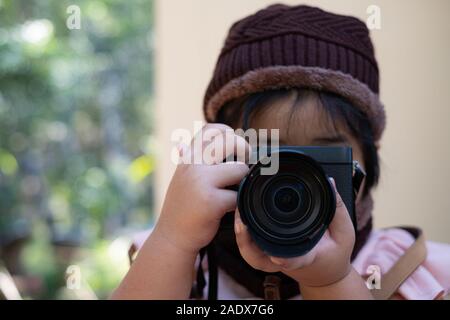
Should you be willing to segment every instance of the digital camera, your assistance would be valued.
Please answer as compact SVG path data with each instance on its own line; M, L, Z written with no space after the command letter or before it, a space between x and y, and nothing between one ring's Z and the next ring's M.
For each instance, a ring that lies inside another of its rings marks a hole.
M250 234L258 246L269 255L281 257L290 257L304 255L316 245L327 229L334 216L336 208L336 195L330 177L334 179L338 191L349 213L356 230L356 223L354 199L365 174L357 163L352 160L352 147L336 147L310 146L306 147L290 146L282 146L266 151L267 156L256 160L238 187L238 206L243 223L247 226ZM262 174L264 168L270 165L276 155L278 163L278 171L272 175Z

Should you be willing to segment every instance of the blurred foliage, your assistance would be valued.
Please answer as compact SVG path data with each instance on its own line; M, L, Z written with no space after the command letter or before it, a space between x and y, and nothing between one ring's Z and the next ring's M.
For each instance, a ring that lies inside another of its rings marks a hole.
M153 69L153 5L151 0L70 0L0 0L0 247L4 247L19 239L27 239L26 246L21 255L25 274L38 275L44 282L44 289L35 298L59 298L58 288L64 285L64 271L69 263L79 263L86 266L92 288L99 297L107 296L125 270L114 265L105 253L111 240L128 230L148 225L152 216L152 173L154 169L154 144L152 123ZM70 30L66 25L69 5L78 5L81 11L81 29ZM72 255L58 264L58 248L74 248L86 248L89 253Z

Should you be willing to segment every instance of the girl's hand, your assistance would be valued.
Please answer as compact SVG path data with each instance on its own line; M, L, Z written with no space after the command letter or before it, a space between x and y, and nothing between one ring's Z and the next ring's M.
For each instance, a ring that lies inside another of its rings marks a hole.
M223 163L223 159L232 154L244 155L250 153L250 147L243 137L235 135L233 130L228 126L220 124L207 124L192 141L190 147L183 148L180 154L183 163L178 165L167 191L161 214L154 231L164 239L183 251L195 254L212 240L218 229L221 218L227 212L236 210L237 192L225 188L238 183L248 171L248 166L242 162L229 162Z
M242 256L253 268L268 272L276 272L280 271L294 279L302 286L316 287L327 286L337 282L346 277L352 269L350 259L355 240L355 232L348 212L340 196L337 191L334 181L332 181L336 192L336 210L335 215L328 229L317 245L309 252L304 256L292 258L284 258L268 256L254 243L249 234L246 227L241 220L237 209L235 213L235 230L237 243Z

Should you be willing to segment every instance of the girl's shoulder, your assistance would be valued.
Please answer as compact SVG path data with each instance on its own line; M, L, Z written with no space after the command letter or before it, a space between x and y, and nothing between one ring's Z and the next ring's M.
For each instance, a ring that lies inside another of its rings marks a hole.
M405 299L438 299L447 295L450 288L450 245L430 241L426 241L426 246L427 254L425 259L421 264L400 286L398 290L398 294ZM367 277L378 271L383 275L400 259L415 241L414 237L410 233L403 229L399 228L390 228L386 229L374 230L366 243L353 262L353 266L362 276ZM382 287L382 279L380 284Z

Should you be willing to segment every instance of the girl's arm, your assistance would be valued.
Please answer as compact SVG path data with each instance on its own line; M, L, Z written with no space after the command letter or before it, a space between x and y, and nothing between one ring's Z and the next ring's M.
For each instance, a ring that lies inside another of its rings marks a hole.
M112 299L188 299L193 281L193 271L196 254L181 250L156 230L155 230L146 241L132 265L128 273L120 285L112 295Z
M222 163L223 159L234 153L241 154L250 154L250 147L243 137L235 135L231 128L220 124L208 124L197 134L190 147L180 150L181 162L177 167L168 189L162 210L155 229L145 243L125 278L112 296L113 299L185 299L189 298L194 272L194 263L199 250L207 245L216 235L221 219L226 212L235 210L236 204L237 192L225 188L239 183L249 170L245 163L235 162ZM220 152L210 150L204 156L204 150L210 145L226 148ZM203 163L192 163L191 159L204 159ZM211 138L215 141L222 139L223 143L212 143Z
M353 299L372 300L373 297L363 280L356 270L352 269L348 275L339 281L328 286L316 287L301 286L301 293L303 298L307 300L349 300Z

